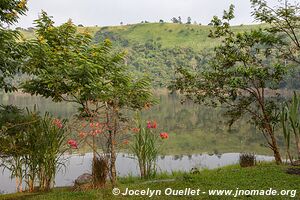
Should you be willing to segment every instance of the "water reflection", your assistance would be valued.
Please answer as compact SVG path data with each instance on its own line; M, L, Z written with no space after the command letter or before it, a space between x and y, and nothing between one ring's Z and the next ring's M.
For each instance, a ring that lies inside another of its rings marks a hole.
M175 156L165 156L159 157L157 164L158 172L168 172L170 173L174 171L189 171L193 168L204 169L211 169L221 167L227 165L234 164L238 163L239 155L238 153L226 153L221 155L214 155L202 154L183 156L185 155ZM74 155L68 156L68 161L66 164L66 169L63 171L59 171L56 177L55 181L57 186L71 186L74 184L74 180L80 175L84 173L90 173L92 158L92 153L88 153L84 155ZM122 153L118 154L116 163L117 167L118 175L123 177L128 175L139 176L138 164L136 159L134 159L132 155ZM7 193L15 192L15 180L9 178L9 172L6 170L4 170L4 174L0 174L0 191ZM273 157L267 156L257 156L257 161L269 161L273 160ZM1 172L3 170L0 168Z
M259 154L266 154L270 155L271 151L265 147L263 135L258 132L253 124L249 123L248 119L242 119L229 129L226 123L227 119L223 117L221 108L213 108L199 105L189 102L182 104L180 102L180 97L175 94L171 95L166 92L155 95L160 101L158 105L147 111L142 114L143 120L157 120L160 131L169 132L170 140L165 142L162 154L192 154L206 152L216 154L230 152L255 152ZM59 117L68 118L76 113L76 105L69 103L55 103L48 99L37 96L32 96L19 93L12 93L8 94L0 94L0 104L13 104L22 107L28 107L33 108L36 104L41 113L48 111L54 115ZM278 143L283 144L282 138Z

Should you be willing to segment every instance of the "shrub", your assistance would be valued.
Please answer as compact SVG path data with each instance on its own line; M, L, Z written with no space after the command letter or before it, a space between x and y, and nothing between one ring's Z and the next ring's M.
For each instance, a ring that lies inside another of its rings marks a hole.
M291 163L294 163L293 158L291 154L290 147L292 142L295 142L296 149L297 151L298 159L300 159L300 107L300 96L296 94L296 92L295 91L291 102L290 103L286 103L282 108L281 115L281 124L282 126L287 155Z
M131 145L131 147L132 151L137 158L139 164L140 174L142 178L151 178L155 176L156 174L156 165L157 157L159 153L159 139L168 139L169 135L165 132L163 132L159 134L156 133L157 128L157 124L156 121L148 121L146 125L146 127L138 118L137 122L138 128L133 128L132 130L134 133L134 138L133 145Z
M108 159L104 156L98 156L94 158L93 157L92 172L93 180L93 184L94 188L98 188L103 187L106 183L107 178L109 173L108 163Z
M248 167L255 166L256 162L256 157L254 153L241 153L239 157L239 162L241 167Z
M14 106L3 106L0 110L0 124L2 128L0 138L0 156L2 159L1 165L11 171L11 178L16 178L16 183L17 191L23 191L22 187L22 183L26 182L26 186L29 191L33 191L36 186L39 186L40 190L49 190L54 184L54 180L57 168L64 164L60 157L65 151L65 121L62 122L57 119L53 119L47 112L44 116L40 116L35 110L31 111L27 110L27 113L20 109Z

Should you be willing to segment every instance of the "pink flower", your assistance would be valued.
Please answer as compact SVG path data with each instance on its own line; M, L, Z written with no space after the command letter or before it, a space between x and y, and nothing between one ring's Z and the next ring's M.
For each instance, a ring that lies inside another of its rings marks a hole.
M157 122L156 121L152 121L151 123L151 121L147 121L147 128L151 129L152 127L153 129L157 128Z
M160 137L163 139L168 139L169 137L168 133L164 132L162 132L161 134L160 132Z
M149 128L149 130L152 126L151 127L151 122L149 121L147 121L147 128Z
M69 139L67 143L71 146L70 147L74 149L78 149L78 146L76 141L72 139L70 139L70 141Z
M53 122L53 124L57 126L58 128L62 128L63 126L62 122L58 119L54 119Z

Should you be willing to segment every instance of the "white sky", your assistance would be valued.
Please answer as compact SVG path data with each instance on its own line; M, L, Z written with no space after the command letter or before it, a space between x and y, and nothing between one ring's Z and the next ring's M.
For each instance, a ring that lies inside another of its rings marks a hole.
M236 18L233 22L233 24L250 24L254 22L253 18L251 16L251 8L249 0L28 0L29 11L19 21L16 25L24 28L33 26L32 24L33 20L37 18L41 10L46 11L54 20L57 24L61 24L71 18L75 24L82 24L85 26L92 26L96 25L101 26L118 25L122 22L126 24L138 23L145 20L152 22L158 22L160 18L166 21L170 21L171 18L181 16L184 23L189 15L192 19L192 22L196 21L203 24L208 24L214 15L222 16L223 10L228 8L230 4L234 4L236 7ZM272 6L278 1L276 0L268 0Z

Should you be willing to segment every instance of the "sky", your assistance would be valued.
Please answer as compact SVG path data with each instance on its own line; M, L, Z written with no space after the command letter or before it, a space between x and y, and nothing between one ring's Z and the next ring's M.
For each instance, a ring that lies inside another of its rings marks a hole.
M255 23L254 19L251 16L251 6L249 0L28 0L28 6L29 10L26 14L26 16L21 16L20 20L15 26L26 28L33 26L33 21L37 18L42 9L52 16L57 25L61 24L70 19L76 24L81 24L85 26L108 26L119 25L121 21L124 24L134 24L146 20L150 22L157 22L161 19L167 22L170 22L171 18L181 16L184 23L189 15L192 19L192 22L196 21L197 23L208 24L214 15L222 16L223 10L229 8L230 4L234 4L236 8L236 19L231 23L236 25L243 24L250 24ZM276 5L277 0L267 0L272 5Z

